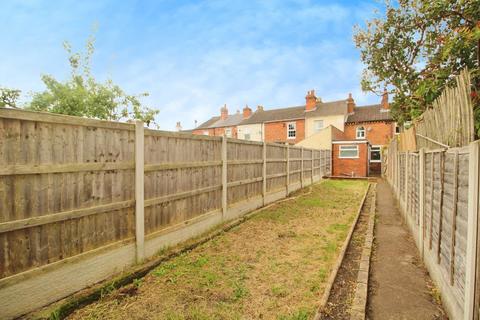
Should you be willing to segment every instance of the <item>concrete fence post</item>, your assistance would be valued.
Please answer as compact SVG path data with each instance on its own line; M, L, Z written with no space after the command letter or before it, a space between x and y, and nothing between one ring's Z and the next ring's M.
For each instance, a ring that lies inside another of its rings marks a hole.
M145 234L144 229L145 228L144 223L144 125L142 121L136 121L135 124L135 227L136 249L136 259L137 263L141 262L144 258L145 254L144 243Z
M426 149L422 148L419 153L419 212L419 245L422 261L424 257L424 240L425 234L424 230L425 226L425 150Z
M312 185L314 181L313 176L314 178L314 164L315 160L314 155L315 153L313 149L311 151L311 183Z
M290 151L289 144L287 144L286 151L286 191L287 197L290 192L289 190L290 180Z
M263 205L267 204L266 203L267 183L267 146L266 142L263 142L263 156L262 154L263 162L263 167L262 172L263 180L262 187Z
M222 136L222 153L221 151L222 159L222 219L223 221L226 217L227 211L227 187L228 189L227 182L227 140L226 136Z
M477 261L477 254L478 250L477 246L478 238L478 217L480 213L480 141L476 141L469 144L469 171L467 225L467 238L466 257L465 264L466 268L465 277L465 288L464 311L464 320L469 320L474 319L474 311L476 307L475 300L479 298L475 296Z
M300 176L301 180L301 188L305 187L304 186L304 149L305 148L301 147L301 178Z

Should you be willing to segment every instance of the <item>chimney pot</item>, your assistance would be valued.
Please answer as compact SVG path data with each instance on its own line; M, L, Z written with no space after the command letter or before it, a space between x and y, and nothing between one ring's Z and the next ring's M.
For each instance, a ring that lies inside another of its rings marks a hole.
M354 113L355 103L354 99L353 98L351 93L349 93L347 101L347 112L350 114Z
M383 110L389 110L389 101L388 92L385 88L384 90L384 94L383 92L381 104Z
M176 124L176 130L179 132L182 130L181 123L179 120Z
M228 117L228 110L226 105L225 103L223 107L222 107L220 111L221 111L221 112L220 116L221 120L226 120Z
M252 113L252 111L248 106L247 104L243 109L243 119L246 119L250 117Z
M306 103L305 110L308 111L314 110L316 107L317 98L315 95L315 91L312 89L311 91L307 91L307 94L305 98L306 99Z

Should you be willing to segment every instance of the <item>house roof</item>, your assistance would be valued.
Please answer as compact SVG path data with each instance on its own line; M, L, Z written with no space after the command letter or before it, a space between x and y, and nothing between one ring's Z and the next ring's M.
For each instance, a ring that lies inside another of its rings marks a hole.
M225 119L223 120L218 117L219 119L210 125L209 128L223 127L232 126L238 125L243 119L243 114L241 113L235 113L237 114L228 115L227 119Z
M214 123L220 119L220 117L218 116L214 116L216 117L213 117L196 127L195 129L204 129L208 128Z
M297 106L295 107L291 107L278 109L264 110L258 110L254 112L250 118L246 119L240 123L240 125L249 124L253 124L267 122L285 120L291 120L305 117L305 106Z
M346 123L354 123L374 121L393 121L393 119L390 111L387 112L383 111L380 104L376 105L372 105L359 107L354 107L354 113L348 116Z
M348 111L347 102L347 100L337 100L339 101L325 102L326 103L320 102L316 104L316 109L315 109L311 111L305 112L306 117L330 116L331 115L346 115Z
M243 114L241 113L235 113L237 114L228 115L227 119L222 120L220 116L216 116L211 118L205 122L201 124L195 128L196 130L201 129L215 128L233 126L238 125L243 119Z

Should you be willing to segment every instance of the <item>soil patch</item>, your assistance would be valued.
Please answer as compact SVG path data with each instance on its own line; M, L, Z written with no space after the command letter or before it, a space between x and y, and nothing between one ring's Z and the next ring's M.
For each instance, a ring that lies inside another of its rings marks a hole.
M365 240L365 235L368 225L373 198L374 189L372 185L368 193L363 206L356 226L353 232L352 237L345 253L345 255L336 277L327 303L322 313L320 318L325 320L330 319L334 320L350 318L350 309L354 298L360 261Z

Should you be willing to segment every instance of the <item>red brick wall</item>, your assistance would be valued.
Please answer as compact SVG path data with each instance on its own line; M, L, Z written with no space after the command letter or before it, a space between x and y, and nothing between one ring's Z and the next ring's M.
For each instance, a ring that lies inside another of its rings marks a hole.
M345 159L339 158L339 154L340 144L332 144L332 150L333 156L332 155L333 176L344 176L346 175L351 176L353 171L354 176L361 177L366 177L368 174L368 147L366 142L361 144L357 144L359 149L359 158L351 159ZM349 145L347 142L343 145Z
M197 135L204 135L205 131L208 131L208 135L213 136L223 136L226 128L228 127L221 127L219 128L215 128L203 129L195 130L191 133ZM230 127L232 130L232 138L237 138L237 128L236 126L234 127Z
M345 133L345 140L356 140L356 128L362 126L365 128L366 138L371 145L387 145L393 136L394 132L394 122L364 122L366 123L354 124L345 124L344 135ZM372 128L369 132L368 128Z
M297 143L305 139L305 122L304 118L299 120L289 121L276 122L264 123L265 137L265 142L282 142ZM291 122L296 122L296 139L287 139L287 124Z

